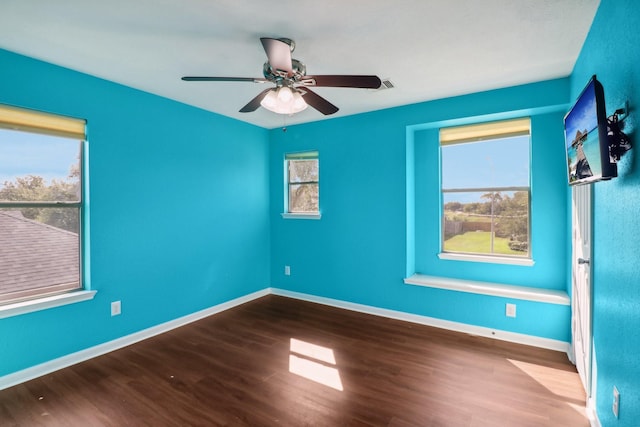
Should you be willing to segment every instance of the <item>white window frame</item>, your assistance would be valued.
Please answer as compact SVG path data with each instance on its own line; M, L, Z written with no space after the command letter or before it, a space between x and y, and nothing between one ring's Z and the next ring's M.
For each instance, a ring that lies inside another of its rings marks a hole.
M286 153L284 161L284 211L281 216L286 219L312 219L316 220L321 219L320 202L319 152L317 150L308 151L291 153ZM318 185L318 211L302 212L291 212L289 207L290 191L290 185L304 185L306 184L314 184ZM318 164L318 177L317 181L301 182L290 182L289 171L289 162L298 160L303 161L312 160L316 160Z
M441 228L440 251L438 255L440 259L503 264L523 265L528 266L533 265L531 239L531 166L529 170L529 186L480 187L462 188L443 188L442 181L443 166L441 164L440 177L440 210L439 215ZM495 253L473 253L449 251L444 250L445 233L444 194L451 193L478 192L507 192L526 191L528 196L527 231L527 256L512 255ZM487 141L525 135L529 137L529 164L531 164L531 122L530 117L483 123L445 128L440 129L439 149L448 145Z
M85 173L84 169L86 136L85 130L86 124L85 120L62 116L0 104L0 128L21 132L36 133L52 136L63 137L78 140L80 150L79 154L80 182L80 196L78 201L54 201L38 202L4 201L0 202L0 208L17 208L31 207L72 209L77 210L78 218L78 279L77 286L68 286L62 290L55 286L43 286L40 293L34 290L22 294L13 299L0 302L0 318L8 317L82 301L92 299L97 291L87 290L83 278L83 225L85 186Z

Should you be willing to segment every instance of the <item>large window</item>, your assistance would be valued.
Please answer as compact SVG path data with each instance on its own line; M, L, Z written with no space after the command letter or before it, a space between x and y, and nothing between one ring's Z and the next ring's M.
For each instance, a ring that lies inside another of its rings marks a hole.
M0 305L13 302L72 291L81 288L81 273L80 246L82 195L82 142L85 138L85 125L84 121L0 105Z
M295 215L319 215L319 160L317 151L310 151L312 152L290 153L285 155L286 194L285 207L285 213Z
M530 257L530 119L513 120L440 129L442 214L442 252L449 254L468 254L495 257Z

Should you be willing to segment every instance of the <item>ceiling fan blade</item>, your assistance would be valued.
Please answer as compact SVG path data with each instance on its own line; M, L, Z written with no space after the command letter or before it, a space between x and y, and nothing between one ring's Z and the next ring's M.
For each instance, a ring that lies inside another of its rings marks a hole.
M262 100L272 88L267 88L269 89L266 89L261 92L247 104L241 109L238 111L244 113L251 112L255 111L259 106L260 108L260 103Z
M325 115L330 115L335 113L340 109L328 101L306 87L302 89L300 91L306 103L320 112Z
M268 80L263 78L256 78L234 77L210 77L186 76L181 78L184 81L213 81L226 82L224 81L231 82L250 82L261 83L268 82Z
M291 49L290 45L278 39L268 38L261 38L260 40L267 55L269 63L274 70L278 70L284 72L289 76L293 75L292 59L291 54Z
M300 83L305 86L341 87L343 87L377 89L381 86L381 82L380 78L374 75L320 75L316 76L304 76Z

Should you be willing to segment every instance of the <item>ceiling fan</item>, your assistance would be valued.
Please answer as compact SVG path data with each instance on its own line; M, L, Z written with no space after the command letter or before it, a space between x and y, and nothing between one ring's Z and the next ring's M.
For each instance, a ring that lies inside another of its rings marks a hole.
M261 42L267 56L267 60L264 64L263 71L264 78L236 77L202 77L186 76L181 79L185 81L218 81L237 82L274 83L276 87L271 87L262 91L239 111L245 113L254 111L261 106L271 111L282 114L293 114L303 110L309 105L325 115L335 114L340 109L313 91L309 87L337 87L378 89L381 85L381 79L374 75L306 75L306 66L300 61L293 59L291 55L295 48L295 42L287 38L260 38Z

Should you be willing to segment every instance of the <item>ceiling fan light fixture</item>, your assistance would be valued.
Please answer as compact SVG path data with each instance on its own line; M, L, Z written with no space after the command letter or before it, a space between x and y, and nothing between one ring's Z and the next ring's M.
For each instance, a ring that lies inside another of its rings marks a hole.
M302 111L307 108L307 104L300 93L300 92L296 91L294 93L293 91L292 108L296 111L294 112L298 112Z
M277 89L271 89L265 96L260 103L261 106L271 111L275 111L277 107L278 103L277 93Z
M293 97L293 94L290 88L286 86L282 86L282 87L278 89L278 92L277 97L279 102L283 104L288 104L292 101Z
M291 115L302 111L307 108L307 104L297 90L293 90L286 86L284 86L269 91L259 104L266 109L279 114L286 114Z

